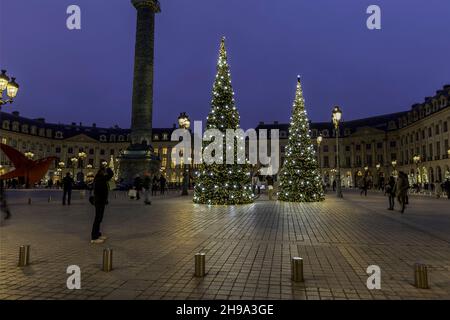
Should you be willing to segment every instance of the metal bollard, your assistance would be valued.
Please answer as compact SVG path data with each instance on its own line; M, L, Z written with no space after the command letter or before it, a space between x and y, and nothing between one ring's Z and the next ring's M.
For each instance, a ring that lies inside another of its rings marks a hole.
M28 198L28 204L31 205L31 198Z
M427 267L425 264L417 263L414 266L414 276L415 284L414 284L416 288L424 289L428 289L429 288L428 283L428 276Z
M291 268L292 278L291 276L292 281L297 282L304 282L303 269L303 258L297 257L293 257L291 260Z
M52 197L50 197L52 196L48 197L48 202L50 203L52 201Z
M109 248L105 248L103 252L103 265L102 270L105 272L110 272L113 268L113 250Z
M30 245L21 245L19 249L19 257L18 266L20 267L24 267L30 264Z
M205 275L205 253L198 253L196 254L195 255L195 276L198 277L204 277Z

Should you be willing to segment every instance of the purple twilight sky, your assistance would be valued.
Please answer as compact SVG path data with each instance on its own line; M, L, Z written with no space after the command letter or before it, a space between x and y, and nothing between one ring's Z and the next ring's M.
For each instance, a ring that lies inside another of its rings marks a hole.
M449 23L450 1L446 0L280 0L160 0L163 9L156 19L154 127L171 126L181 111L186 111L193 120L204 120L209 110L220 37L226 35L234 90L243 128L254 127L261 121L289 121L297 74L301 74L308 112L312 121L328 121L333 104L341 105L346 120L405 110L450 82L450 28ZM118 125L129 128L130 122L135 26L136 13L129 0L0 0L0 67L8 70L8 74L16 77L21 86L16 103L5 110L17 110L27 117L44 117L50 122L80 122L105 126ZM70 32L66 27L66 9L71 4L80 5L82 12L82 30ZM382 8L382 30L369 31L366 26L366 9L373 3Z

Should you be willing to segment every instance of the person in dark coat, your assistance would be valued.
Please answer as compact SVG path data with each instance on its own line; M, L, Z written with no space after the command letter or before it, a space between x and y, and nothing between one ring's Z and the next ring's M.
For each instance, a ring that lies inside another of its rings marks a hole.
M136 200L140 200L140 192L142 191L142 187L143 183L142 178L138 175L136 175L135 179L133 184L136 191Z
M163 194L164 194L166 186L166 180L164 176L162 175L161 174L160 181L160 193Z
M4 190L4 181L2 180L0 180L0 213L2 212L6 213L5 214L3 219L5 220L10 219L11 215L9 207L7 203L6 196ZM0 217L0 223L2 218L3 217Z
M152 186L152 196L155 196L157 192L159 184L159 180L157 176L155 175L153 179Z
M395 189L394 191L395 184L396 182L394 177L390 175L389 180L385 187L385 193L388 195L389 199L389 206L388 210L394 210L395 200Z
M448 199L450 200L450 178L447 178L444 184L443 183L443 188L447 194Z
M94 194L95 216L91 234L91 243L103 243L106 239L100 231L100 226L103 219L104 213L105 208L108 202L108 198L109 188L108 183L114 175L113 171L109 168L101 167L94 178Z
M63 195L62 204L65 205L66 203L66 196L67 198L67 204L70 205L71 203L71 195L74 182L73 178L72 178L70 173L68 172L62 181L63 189Z

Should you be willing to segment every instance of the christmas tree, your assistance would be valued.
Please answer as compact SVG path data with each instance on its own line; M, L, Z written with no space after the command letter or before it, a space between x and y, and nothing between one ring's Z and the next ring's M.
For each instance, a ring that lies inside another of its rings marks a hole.
M286 148L286 155L280 177L280 189L278 199L282 201L297 202L312 202L324 200L324 197L319 168L316 160L315 153L310 137L309 124L306 111L300 79L298 76L297 89L295 99L293 106L293 115L290 123L288 144Z
M221 164L217 163L208 164L204 162L199 168L197 173L193 199L195 203L216 205L221 204L231 205L249 203L253 202L253 195L251 186L250 169L245 159L238 159L243 160L244 164L238 164L237 142L235 138L234 149L234 159L233 164L226 164L226 148L231 146L226 146L224 138L223 153L220 157L223 161ZM234 94L231 82L231 76L227 59L227 54L225 46L225 39L223 38L221 42L216 76L213 88L212 101L212 108L207 118L206 129L218 129L225 137L227 128L235 130L240 128L239 122L240 117L235 105ZM204 149L208 144L206 141L203 146Z

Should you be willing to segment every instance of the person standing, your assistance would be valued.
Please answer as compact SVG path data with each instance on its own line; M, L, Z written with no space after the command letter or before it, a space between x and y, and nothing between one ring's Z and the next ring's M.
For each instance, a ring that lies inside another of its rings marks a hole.
M149 198L150 196L150 190L152 183L152 181L149 175L147 174L146 174L143 181L144 197L144 204L149 205L151 204L151 202Z
M397 181L394 188L395 188L395 192L397 199L401 206L401 213L404 213L405 208L407 203L408 203L407 195L408 187L409 189L409 184L408 179L406 174L402 172L399 172L399 177L398 175Z
M394 210L395 200L395 189L394 191L395 183L395 179L392 175L391 177L390 175L389 180L385 187L385 193L388 195L389 199L389 206L388 210Z
M107 238L100 233L100 226L103 219L105 208L108 202L108 194L109 192L108 183L114 175L113 171L109 168L101 167L94 178L94 195L95 217L92 229L91 236L91 243L95 244L99 244L104 242Z
M136 200L140 200L140 193L142 190L142 178L138 175L137 174L134 180L134 187L136 191Z
M164 176L165 175L161 175L160 180L160 193L163 195L165 192L166 184L166 180Z
M156 196L159 184L159 180L157 176L156 175L153 177L152 186L152 196Z
M4 218L2 217L0 217L0 222L1 220L2 219L6 220L10 219L11 215L8 204L7 203L6 197L4 189L4 181L2 180L0 180L0 213L3 212L5 213Z
M450 178L447 178L444 184L444 189L447 194L448 199L450 200Z
M67 172L65 177L64 177L62 181L63 189L63 195L62 204L65 205L66 203L66 196L67 198L67 204L70 205L71 203L71 197L74 181L69 172Z

